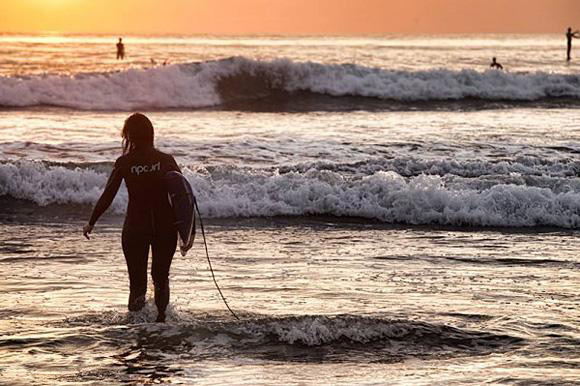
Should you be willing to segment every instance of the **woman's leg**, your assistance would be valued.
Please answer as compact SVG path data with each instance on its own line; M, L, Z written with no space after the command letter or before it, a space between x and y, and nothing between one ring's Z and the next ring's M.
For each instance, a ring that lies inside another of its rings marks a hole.
M142 233L129 231L124 229L122 235L122 245L128 269L130 285L130 292L128 305L129 311L137 311L144 307L147 287L147 264L150 241L148 236Z
M172 259L176 249L177 241L177 232L171 232L164 234L155 236L152 241L152 275L155 291L155 301L158 311L158 315L157 322L165 322L165 311L168 304L170 295L169 280L169 273Z

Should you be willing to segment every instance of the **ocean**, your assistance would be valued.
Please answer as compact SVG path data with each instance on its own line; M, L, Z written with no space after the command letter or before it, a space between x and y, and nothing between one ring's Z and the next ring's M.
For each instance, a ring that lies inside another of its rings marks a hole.
M115 60L115 36L0 35L0 385L90 385L171 383L204 385L353 384L435 385L492 384L580 384L580 260L576 244L580 225L580 58L566 64L564 35L489 35L330 37L125 36L126 60ZM156 147L175 156L199 201L215 276L238 321L227 311L213 283L199 235L186 258L176 254L171 271L172 296L167 323L156 323L151 287L147 306L140 312L127 312L128 280L120 239L127 194L124 185L88 241L81 232L121 150L120 131L124 120L133 111L145 112L156 128ZM506 70L488 69L493 56Z

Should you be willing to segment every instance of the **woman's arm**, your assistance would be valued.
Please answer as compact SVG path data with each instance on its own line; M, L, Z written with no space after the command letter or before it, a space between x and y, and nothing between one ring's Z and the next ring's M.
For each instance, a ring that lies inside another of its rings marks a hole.
M120 167L119 167L117 162L108 180L104 190L94 208L88 223L83 229L83 233L87 239L99 217L105 212L112 202L117 193L123 178Z

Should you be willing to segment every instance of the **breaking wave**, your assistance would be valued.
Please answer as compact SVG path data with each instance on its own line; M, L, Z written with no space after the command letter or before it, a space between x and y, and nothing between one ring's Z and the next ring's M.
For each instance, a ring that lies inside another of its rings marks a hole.
M524 340L518 337L461 329L441 324L367 316L345 315L326 316L316 315L269 317L250 315L237 322L228 322L210 317L189 317L183 313L170 312L168 325L149 324L155 312L144 311L136 315L127 316L114 312L96 315L90 314L67 320L66 325L75 327L101 325L106 327L101 331L108 332L106 326L127 325L131 327L130 331L115 329L111 330L116 336L121 330L124 335L113 337L127 339L127 332L137 333L150 346L187 350L191 353L209 351L216 355L237 355L241 351L248 356L274 356L278 360L290 360L294 357L299 360L307 360L321 352L332 353L336 360L342 360L344 356L353 361L352 353L366 360L389 355L388 360L401 359L408 356L465 353L481 354L487 352L500 351L523 344ZM368 357L373 352L373 358Z
M0 107L25 107L45 105L87 110L182 109L193 109L219 105L237 101L246 101L266 98L282 93L301 98L303 93L336 97L363 97L386 101L406 102L452 101L475 100L524 102L566 98L575 100L580 98L580 75L538 72L532 73L513 73L497 71L480 72L472 70L455 71L442 69L422 71L398 71L347 64L336 65L307 62L295 62L285 59L266 61L253 60L242 57L195 63L180 64L144 69L136 68L118 72L104 73L83 73L70 76L54 75L19 77L0 77Z
M512 175L471 178L457 176L420 174L406 177L394 171L375 171L363 176L349 176L336 171L312 168L304 171L291 171L285 172L224 166L215 168L192 170L185 168L184 173L190 182L199 201L202 213L210 218L238 217L305 216L314 215L352 217L360 217L387 223L517 227L550 226L569 228L580 228L580 185L575 178L552 179L547 176L517 177ZM102 165L72 168L35 162L0 163L0 194L42 205L56 204L91 205L97 200L106 182L107 174ZM112 206L114 212L123 213L127 203L127 192L123 186Z

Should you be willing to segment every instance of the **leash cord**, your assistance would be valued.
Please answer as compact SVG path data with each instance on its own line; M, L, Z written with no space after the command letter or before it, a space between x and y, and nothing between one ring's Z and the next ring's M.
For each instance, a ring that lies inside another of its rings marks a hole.
M239 318L230 307L227 302L225 297L222 292L218 284L214 273L209 255L208 250L205 233L202 219L198 205L195 199L194 204L195 208L199 217L200 226L204 242L205 250L208 263L212 277L214 283L223 301L227 308L230 312L235 318L235 319L240 320Z

